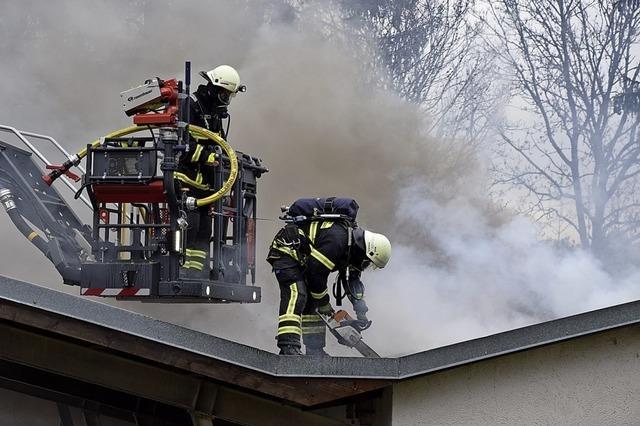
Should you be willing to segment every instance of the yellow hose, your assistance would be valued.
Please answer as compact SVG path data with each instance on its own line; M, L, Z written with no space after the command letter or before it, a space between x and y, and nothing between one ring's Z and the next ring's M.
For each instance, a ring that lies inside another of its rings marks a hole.
M226 154L230 162L230 171L229 176L220 189L213 194L200 199L196 199L196 206L200 207L209 205L216 201L229 192L237 177L238 173L238 164L237 157L234 151L223 138L213 132L201 127L193 125L189 125L189 129L190 133L211 140L220 146ZM103 138L114 138L121 137L139 131L148 129L148 126L142 126L134 125L112 132ZM87 149L86 147L77 153L78 158L81 159L87 155ZM91 143L92 147L98 147L101 143L102 137Z
M190 133L209 139L220 145L223 150L229 159L230 163L230 171L229 176L220 189L212 195L196 200L196 205L199 207L211 204L229 192L237 177L238 171L238 164L236 155L234 151L227 143L224 139L215 133L201 127L193 125L189 125L189 129Z
M115 138L119 137L142 130L147 129L147 127L142 127L137 125L133 125L113 132L105 136L104 138ZM80 159L85 157L87 154L87 149L86 147L77 153L77 154ZM102 138L100 138L91 143L91 147L95 148L99 146Z

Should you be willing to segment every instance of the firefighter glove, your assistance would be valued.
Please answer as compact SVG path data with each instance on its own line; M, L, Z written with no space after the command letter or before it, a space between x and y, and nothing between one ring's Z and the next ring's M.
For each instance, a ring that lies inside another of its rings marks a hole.
M366 311L364 312L360 311L356 311L357 320L360 321L365 322L369 322L368 317L367 319Z
M361 332L367 329L371 326L372 322L373 321L367 320L363 320L357 319L359 320L354 321L352 325L357 331Z
M362 299L357 299L352 302L354 310L359 320L362 319L367 320L366 315L367 311L368 313L368 308L366 302Z
M333 315L334 311L334 310L330 303L327 303L327 304L320 306L317 309L318 313L323 314L321 315L329 316Z

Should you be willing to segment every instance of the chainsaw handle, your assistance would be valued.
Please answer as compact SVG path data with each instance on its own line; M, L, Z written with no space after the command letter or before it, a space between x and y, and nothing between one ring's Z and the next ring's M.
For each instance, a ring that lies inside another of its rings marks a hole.
M367 321L366 321L354 319L350 320L346 320L342 322L341 321L341 325L347 326L351 326L359 332L361 332L367 329L371 326L372 322L371 320Z

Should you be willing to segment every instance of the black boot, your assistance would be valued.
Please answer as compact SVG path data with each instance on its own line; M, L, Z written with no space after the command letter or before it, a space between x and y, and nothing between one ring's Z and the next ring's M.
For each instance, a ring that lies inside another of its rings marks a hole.
M296 356L302 355L302 354L299 347L292 345L284 345L280 347L280 351L279 355L283 355Z
M329 355L330 354L326 353L322 347L316 348L310 347L306 347L306 354L307 356L318 357L328 357Z

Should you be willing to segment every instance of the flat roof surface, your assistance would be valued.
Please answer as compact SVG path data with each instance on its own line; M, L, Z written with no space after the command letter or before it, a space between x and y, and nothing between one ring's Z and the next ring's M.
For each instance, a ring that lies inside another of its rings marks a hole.
M396 380L417 376L461 365L633 324L640 322L640 300L525 327L397 358L382 358L378 359L345 357L312 358L308 357L286 357L162 321L137 313L10 278L0 276L0 309L3 304L17 305L31 311L53 314L139 338L229 364L277 377L377 379Z

